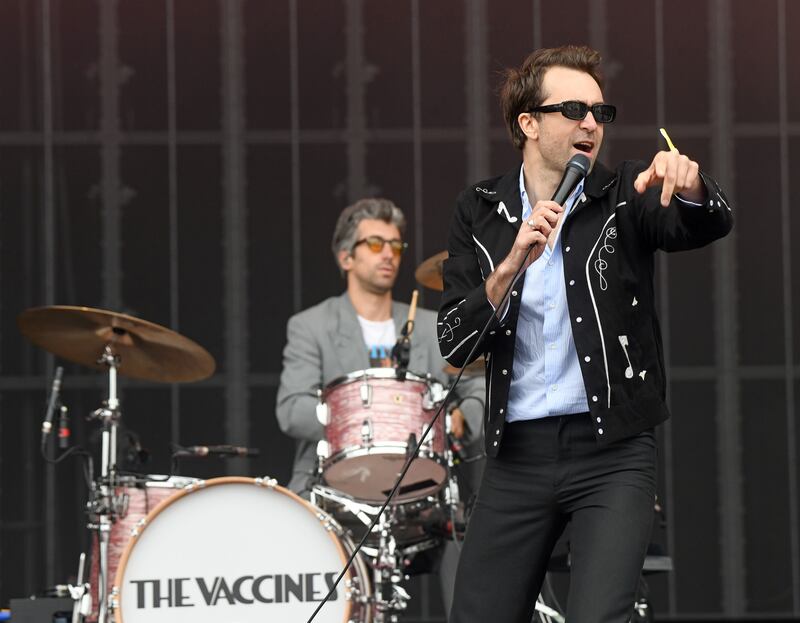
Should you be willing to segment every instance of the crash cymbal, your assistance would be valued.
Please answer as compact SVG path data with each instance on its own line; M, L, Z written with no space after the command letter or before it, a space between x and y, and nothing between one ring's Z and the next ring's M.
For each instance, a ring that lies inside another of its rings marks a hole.
M443 271L443 262L448 256L448 251L443 251L423 261L417 268L415 272L415 277L418 283L434 290L443 291L443 279L442 275Z
M129 377L161 382L183 382L200 380L213 374L216 365L213 357L197 343L167 328L129 315L94 308L71 306L51 306L27 309L18 316L18 325L22 333L35 344L61 358L100 370L106 369L98 360L108 345L119 359L118 373Z
M483 356L479 356L476 360L466 366L464 370L464 376L474 376L483 375L485 372L485 359ZM450 376L457 376L462 369L449 365L444 366L443 371Z

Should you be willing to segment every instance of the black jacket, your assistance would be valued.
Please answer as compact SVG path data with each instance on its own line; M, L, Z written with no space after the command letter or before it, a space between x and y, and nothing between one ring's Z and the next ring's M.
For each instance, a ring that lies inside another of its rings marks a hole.
M648 166L643 162L625 161L614 172L597 163L585 181L584 191L562 225L561 237L568 310L597 442L609 443L653 427L670 416L664 400L666 383L661 335L655 305L653 279L655 250L676 251L701 247L729 233L733 220L729 204L716 181L701 173L709 195L703 207L688 205L674 198L666 209L660 205L660 186L640 195L632 188L636 176ZM505 175L472 185L460 194L449 233L448 257L443 266L444 290L437 326L441 353L450 364L460 368L483 353L486 358L487 401L485 407L485 436L487 452L495 457L502 438L514 356L515 335L524 276L512 287L510 308L501 325L493 326L468 362L467 356L494 312L486 296L484 280L509 253L522 221L518 168Z

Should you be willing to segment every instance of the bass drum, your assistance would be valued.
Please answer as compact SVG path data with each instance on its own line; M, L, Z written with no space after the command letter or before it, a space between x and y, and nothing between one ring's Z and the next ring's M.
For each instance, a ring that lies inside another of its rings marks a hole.
M228 477L197 482L157 506L147 517L124 551L114 584L112 603L116 623L216 623L223 622L306 621L327 593L352 552L352 545L337 524L326 514L269 479ZM363 560L359 557L315 620L321 623L368 623L372 622L369 576Z

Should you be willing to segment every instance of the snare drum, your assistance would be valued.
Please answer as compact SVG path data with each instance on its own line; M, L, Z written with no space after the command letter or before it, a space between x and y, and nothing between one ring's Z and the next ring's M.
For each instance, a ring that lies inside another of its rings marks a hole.
M129 476L118 477L118 484L115 488L115 493L120 502L119 515L111 526L108 547L108 557L107 594L110 594L122 554L138 524L162 501L171 497L188 485L198 481L194 478L153 475ZM93 611L87 618L88 621L96 621L98 616L99 548L97 533L93 531L91 555L90 587Z
M325 429L327 456L323 457L322 480L325 485L345 493L357 500L374 503L382 502L392 488L409 454L421 438L445 396L445 390L439 382L407 373L404 380L399 380L395 368L374 368L355 372L334 381L323 390L318 416ZM393 502L398 503L421 499L436 493L447 480L445 418L440 416L399 488Z
M352 544L331 517L270 480L228 476L193 484L154 509L126 547L116 576L112 602L116 623L218 623L223 620L250 623L269 621L306 621L324 598L352 552ZM362 558L357 557L353 566L315 620L321 623L368 623L372 621L369 576Z

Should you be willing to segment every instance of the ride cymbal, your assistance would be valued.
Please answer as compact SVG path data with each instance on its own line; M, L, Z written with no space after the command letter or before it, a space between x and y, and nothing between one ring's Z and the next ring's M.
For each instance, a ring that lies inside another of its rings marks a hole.
M196 381L209 377L215 371L215 360L205 349L195 342L167 328L129 315L93 308L74 306L49 306L28 309L19 315L17 321L21 332L36 345L61 358L99 370L107 369L98 360L108 345L119 358L118 374L128 377L168 383Z

